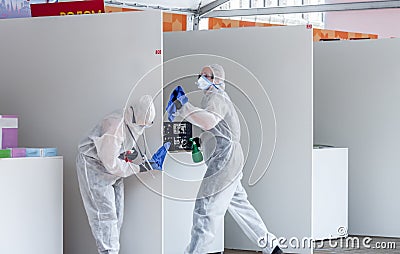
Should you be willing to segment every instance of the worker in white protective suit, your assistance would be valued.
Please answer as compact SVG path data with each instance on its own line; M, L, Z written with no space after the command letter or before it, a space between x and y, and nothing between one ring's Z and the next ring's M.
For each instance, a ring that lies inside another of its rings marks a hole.
M198 88L204 91L201 109L190 104L181 87L177 88L178 92L172 93L170 98L174 98L173 94L179 94L173 102L174 106L167 108L168 114L173 118L178 115L205 131L201 134L201 143L203 150L205 163L208 167L198 193L193 214L193 223L191 233L191 240L184 253L204 254L212 252L210 247L215 237L217 222L223 220L225 213L229 212L250 240L259 246L263 253L279 254L284 252L278 247L278 239L268 231L257 211L248 201L246 192L241 183L242 171L244 164L244 156L240 142L240 124L238 116L233 104L225 91L225 73L221 65L215 64L203 68L198 78L197 84Z
M100 254L118 254L120 248L119 239L123 219L124 199L124 189L123 178L141 172L153 169L161 169L169 144L162 146L149 161L146 157L145 147L140 148L137 142L139 138L143 133L145 128L151 126L155 117L155 108L151 96L145 95L123 110L114 112L104 118L92 129L90 133L80 144L76 164L80 190L90 226Z

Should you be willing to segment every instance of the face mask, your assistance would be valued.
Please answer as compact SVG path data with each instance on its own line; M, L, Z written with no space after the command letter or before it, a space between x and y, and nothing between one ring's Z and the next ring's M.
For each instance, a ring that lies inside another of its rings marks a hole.
M142 125L140 125L134 124L128 127L132 128L133 131L140 136L141 135L142 135L145 129L146 128Z
M151 123L143 125L141 125L135 124L136 127L140 129L145 129L149 128L153 126L153 122L151 122Z
M208 89L212 84L213 86L213 83L206 78L207 77L201 76L196 83L199 89L204 90Z

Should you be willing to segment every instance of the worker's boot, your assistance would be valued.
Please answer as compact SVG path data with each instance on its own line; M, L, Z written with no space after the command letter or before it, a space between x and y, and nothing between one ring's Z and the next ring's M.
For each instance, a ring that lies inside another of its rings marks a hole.
M271 254L284 254L284 253L277 245L272 252Z

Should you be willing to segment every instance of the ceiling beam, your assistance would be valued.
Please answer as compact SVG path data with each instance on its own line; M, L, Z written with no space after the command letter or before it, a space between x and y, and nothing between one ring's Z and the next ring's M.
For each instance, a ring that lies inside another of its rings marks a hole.
M188 13L192 14L197 12L196 11L191 9L185 8L172 8L160 6L152 5L143 5L143 4L127 2L123 0L119 1L120 0L104 0L104 3L111 6L115 6L132 8L145 10L146 9L154 9L164 11L179 12L184 13Z
M206 14L223 4L229 1L230 0L216 0L204 6L199 8L198 13L201 16Z
M221 5L229 1L230 0L216 0L202 7L200 5L201 5L201 1L199 6L199 7L195 12L193 16L193 30L199 30L199 26L200 20L202 17L204 15L208 13L216 8Z
M208 13L202 16L202 18L217 17L225 17L244 16L267 15L279 14L302 13L319 12L342 11L360 10L379 9L400 8L400 0L387 0L385 1L359 2L341 3L332 4L310 5L296 6L274 7L260 8L242 9L220 10L215 10Z

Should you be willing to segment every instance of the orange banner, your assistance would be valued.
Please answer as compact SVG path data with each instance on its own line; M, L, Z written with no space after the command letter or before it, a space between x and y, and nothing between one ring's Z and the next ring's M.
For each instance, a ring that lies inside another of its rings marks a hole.
M187 29L187 15L181 14L163 12L163 31L165 32L180 31L186 31ZM108 6L105 6L105 10L107 13L114 12L120 12L137 11L141 11L137 9L124 8Z
M360 39L378 39L378 35L374 34L368 34L349 32L331 30L327 30L314 28L313 31L313 40L318 41L326 39L339 39L343 40ZM209 22L208 29L210 30L224 28L233 28L253 26L263 27L276 26L284 26L277 24L272 24L256 22L243 21L239 20L226 19L214 18L209 18Z

